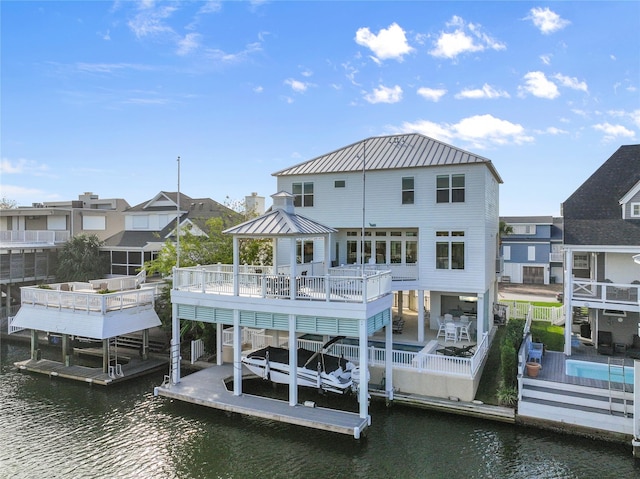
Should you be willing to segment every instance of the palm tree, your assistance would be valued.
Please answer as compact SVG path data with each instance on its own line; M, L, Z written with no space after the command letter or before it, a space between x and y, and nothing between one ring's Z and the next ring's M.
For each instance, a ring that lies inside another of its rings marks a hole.
M109 270L109 257L100 255L99 249L103 244L96 235L79 235L72 238L64 245L62 250L58 254L58 264L56 270L56 281L61 282L74 281L85 282L93 279L104 278Z

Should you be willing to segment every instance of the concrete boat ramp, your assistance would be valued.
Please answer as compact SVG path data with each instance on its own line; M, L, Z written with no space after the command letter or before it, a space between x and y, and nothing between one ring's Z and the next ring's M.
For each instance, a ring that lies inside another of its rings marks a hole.
M233 376L232 364L209 367L181 378L179 383L174 385L167 382L159 387L154 388L154 395L169 398L231 412L322 430L350 435L357 439L369 424L368 418L361 418L359 414L327 408L310 407L300 404L291 407L288 402L244 393L240 396L236 396L228 390L225 381Z

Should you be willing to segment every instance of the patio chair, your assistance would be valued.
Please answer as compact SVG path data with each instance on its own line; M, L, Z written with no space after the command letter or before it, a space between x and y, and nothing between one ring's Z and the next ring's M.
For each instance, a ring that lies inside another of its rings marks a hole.
M543 343L531 342L529 346L529 350L527 356L527 362L534 362L541 363L542 355L543 355L544 347Z
M611 331L599 331L598 334L597 349L600 354L609 355L613 355L613 342L612 335Z
M456 325L452 322L449 322L445 323L445 343L450 340L454 342L455 343L457 343L458 339L457 333L457 329Z
M458 339L461 341L464 340L471 341L470 333L471 323L470 321L462 321L462 318L460 323L459 330L459 335Z
M444 316L444 321L447 322L452 322L453 320L453 315L449 313L446 313Z
M435 319L437 319L438 327L438 332L436 338L436 339L440 337L445 337L445 323L441 316L439 316Z

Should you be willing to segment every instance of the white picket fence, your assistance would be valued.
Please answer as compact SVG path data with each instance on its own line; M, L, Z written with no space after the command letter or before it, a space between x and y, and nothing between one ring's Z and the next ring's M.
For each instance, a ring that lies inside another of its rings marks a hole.
M560 325L564 324L566 311L564 305L556 307L536 306L526 302L510 301L503 300L499 303L508 307L508 318L525 319L530 315L531 320L542 321L548 321L555 325Z
M191 364L194 364L204 353L204 343L202 339L191 340Z

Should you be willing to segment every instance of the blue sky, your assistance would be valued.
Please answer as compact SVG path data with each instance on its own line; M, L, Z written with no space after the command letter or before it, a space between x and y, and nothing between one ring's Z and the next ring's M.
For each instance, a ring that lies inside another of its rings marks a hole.
M124 197L132 206L151 198L160 190L177 190L177 159L180 155L180 191L190 196L237 200L254 191L269 199L277 187L273 172L372 136L416 131L491 159L502 177L500 215L558 215L563 201L621 145L640 142L640 2L398 2L302 2L6 1L1 1L1 133L0 196L26 206L36 202L74 199L88 190L105 198Z

